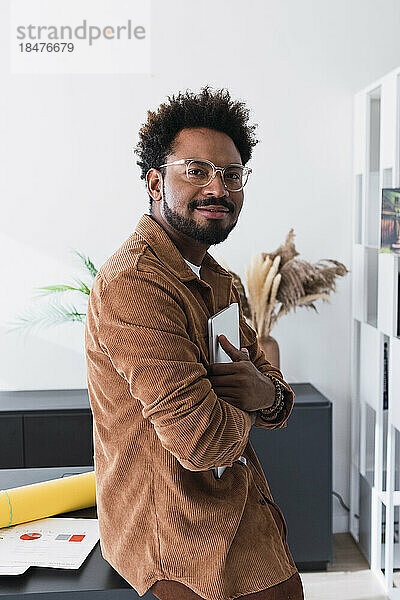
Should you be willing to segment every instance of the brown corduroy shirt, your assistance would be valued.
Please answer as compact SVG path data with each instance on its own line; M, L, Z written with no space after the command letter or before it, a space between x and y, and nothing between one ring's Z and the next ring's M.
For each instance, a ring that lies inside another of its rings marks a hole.
M101 550L104 557L141 596L159 579L174 580L182 583L207 600L227 600L271 587L291 577L298 570L286 552L269 504L274 504L281 516L287 534L286 520L273 500L266 478L248 438L251 425L250 414L217 397L207 376L208 358L207 321L210 316L240 298L230 275L206 252L199 280L165 231L154 219L145 214L141 218L135 231L100 268L90 292L85 329L88 392L93 416L94 461ZM278 421L270 423L259 412L254 426L269 429L284 427L293 406L294 394L279 370L269 363L259 345L255 331L247 324L240 308L240 328L241 346L249 350L250 359L261 372L270 371L279 377L285 387L286 406ZM214 476L213 467L229 465L219 480ZM246 458L247 464L238 460L241 455Z

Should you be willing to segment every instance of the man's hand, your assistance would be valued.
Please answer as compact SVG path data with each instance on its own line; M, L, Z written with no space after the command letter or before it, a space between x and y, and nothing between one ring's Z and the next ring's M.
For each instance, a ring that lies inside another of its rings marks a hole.
M214 363L210 365L208 372L208 377L217 396L233 405L249 412L258 410L272 405L275 397L275 387L272 381L258 370L250 360L248 352L246 348L239 350L232 345L224 335L219 335L218 341L223 349L233 361L232 363Z

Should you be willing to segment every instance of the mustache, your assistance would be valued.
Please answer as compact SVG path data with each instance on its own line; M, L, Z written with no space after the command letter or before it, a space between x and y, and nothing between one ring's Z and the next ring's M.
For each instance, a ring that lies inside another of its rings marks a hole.
M191 208L203 207L208 206L222 206L232 212L234 211L234 205L226 201L226 199L220 199L222 200L215 199L211 200L210 198L210 200L202 202L203 203L193 203L191 204Z

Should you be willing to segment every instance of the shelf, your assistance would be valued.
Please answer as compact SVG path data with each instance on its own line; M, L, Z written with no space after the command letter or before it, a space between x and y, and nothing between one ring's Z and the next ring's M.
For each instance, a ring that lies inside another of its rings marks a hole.
M378 253L378 307L377 311L378 317L377 327L388 336L394 336L397 326L397 320L396 316L397 310L397 304L396 300L397 296L398 276L398 259L394 254L388 253Z
M376 411L378 410L380 395L380 376L381 372L380 355L380 335L377 329L365 323L361 323L360 338L360 398L361 402L366 402Z
M400 187L400 125L400 72L396 78L396 113L395 117L397 128L395 126L395 131L397 131L395 142L395 147L396 159L397 170L395 170L395 174L394 185Z
M356 245L353 247L352 266L352 272L353 276L352 281L352 307L353 317L359 321L365 321L366 305L365 298L366 300L365 287L365 251L362 245Z
M371 246L378 247L379 243L380 216L381 208L379 176L379 171L371 171L368 175L368 181L367 198L366 213L365 228L366 226L365 237L365 244Z
M382 503L386 506L389 500L388 499L388 493L385 491L375 490L378 496ZM396 490L393 494L393 505L396 506L400 506L400 490Z
M382 189L400 188L400 67L358 93L354 100L353 184L352 320L351 385L352 408L349 529L391 600L400 599L400 590L392 587L392 568L400 568L400 314L400 255L384 251L390 247L381 249L381 236L393 238L392 221L381 223Z
M363 228L363 175L362 173L356 175L355 184L355 225L354 238L356 244L363 244L363 234L362 236Z
M395 314L394 318L395 322L395 336L400 337L400 257L397 257L397 264L395 267L395 277L394 306L394 310Z
M382 187L385 188L389 188L393 187L393 171L391 167L383 169L382 176Z
M379 242L380 206L380 148L381 126L381 86L369 93L368 104L368 133L367 138L368 142L367 161L367 181L365 215L365 243L369 245L377 246Z
M400 430L400 368L399 369L400 361L400 340L394 337L390 338L389 351L389 403L390 419L393 426L398 430ZM400 448L397 448L399 453Z
M378 271L379 267L378 258L378 250L374 248L365 248L365 258L366 290L367 300L366 298L367 323L375 327L377 326L378 289Z

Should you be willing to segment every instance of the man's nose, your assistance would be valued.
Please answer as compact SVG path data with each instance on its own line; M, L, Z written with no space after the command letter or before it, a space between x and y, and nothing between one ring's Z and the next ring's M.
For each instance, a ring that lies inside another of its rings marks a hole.
M229 196L229 192L225 186L222 178L222 174L219 170L215 176L208 185L203 188L206 194L210 192L214 194L218 197L225 195L225 196Z

